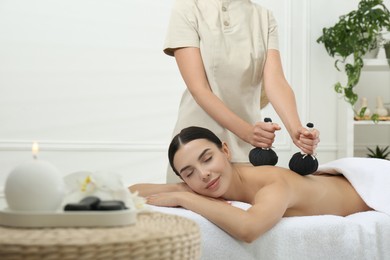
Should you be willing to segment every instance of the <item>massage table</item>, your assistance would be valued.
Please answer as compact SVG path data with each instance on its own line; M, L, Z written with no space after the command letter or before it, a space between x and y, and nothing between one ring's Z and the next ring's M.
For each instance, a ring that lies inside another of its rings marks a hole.
M325 173L336 174L342 173L346 177L369 206L375 210L353 214L346 217L330 215L291 217L286 217L270 230L251 243L246 243L236 239L197 213L181 208L173 208L152 206L152 210L186 217L195 221L200 226L202 243L201 260L239 260L266 259L277 260L294 259L301 260L326 259L339 260L354 259L374 260L390 259L390 161L367 158L344 158L320 166L317 174ZM232 206L246 209L251 206L245 203L233 201Z

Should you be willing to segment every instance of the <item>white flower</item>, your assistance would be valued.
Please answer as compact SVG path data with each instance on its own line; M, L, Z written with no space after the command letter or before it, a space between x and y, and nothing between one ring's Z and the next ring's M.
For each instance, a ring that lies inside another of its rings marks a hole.
M95 196L102 200L118 200L123 201L128 209L139 211L149 210L145 199L139 196L138 197L138 192L132 194L127 187L122 181L120 175L110 172L83 172L75 172L67 175L64 179L68 192L63 201L63 205L70 203L77 203L84 198L88 196Z

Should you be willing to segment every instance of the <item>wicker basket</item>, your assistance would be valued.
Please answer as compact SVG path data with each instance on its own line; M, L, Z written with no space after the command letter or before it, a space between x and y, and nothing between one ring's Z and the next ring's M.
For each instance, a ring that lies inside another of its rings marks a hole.
M70 259L163 259L169 260L174 259L180 260L187 259L199 259L201 246L200 235L200 230L197 224L192 220L179 216L160 213L144 213L138 215L136 225L122 227L108 228L55 228L25 229L0 227L0 259L59 259L63 260Z

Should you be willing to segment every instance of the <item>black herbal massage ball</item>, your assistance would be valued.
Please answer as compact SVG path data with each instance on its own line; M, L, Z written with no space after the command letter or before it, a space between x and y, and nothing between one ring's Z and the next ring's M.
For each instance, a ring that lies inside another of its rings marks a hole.
M293 171L301 175L306 175L314 173L318 168L318 161L314 155L307 154L300 152L296 152L292 157L289 162L289 168ZM308 123L307 125L310 129L314 127L313 123Z
M249 154L249 161L250 161L252 165L256 166L267 165L276 165L278 161L278 157L276 153L270 148L258 148L256 147L251 150ZM270 118L266 118L265 117L264 122L271 122L272 124L272 120Z

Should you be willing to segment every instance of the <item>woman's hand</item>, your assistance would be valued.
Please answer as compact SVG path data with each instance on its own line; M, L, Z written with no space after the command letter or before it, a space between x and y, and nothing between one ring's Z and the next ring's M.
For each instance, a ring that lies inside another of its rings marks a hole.
M160 193L151 195L145 198L147 199L146 203L152 205L156 206L169 207L176 207L180 206L179 200L182 196L186 196L187 195L185 194L189 192L166 192L168 193Z
M278 124L266 122L258 122L253 126L251 135L249 138L249 143L254 146L256 147L265 148L270 148L272 145L274 141L275 137L275 131L277 131L281 129L281 128Z
M305 153L308 154L314 154L317 146L320 141L319 137L320 133L317 129L313 129L309 130L307 128L301 127L300 127L294 136L293 140L295 145Z

